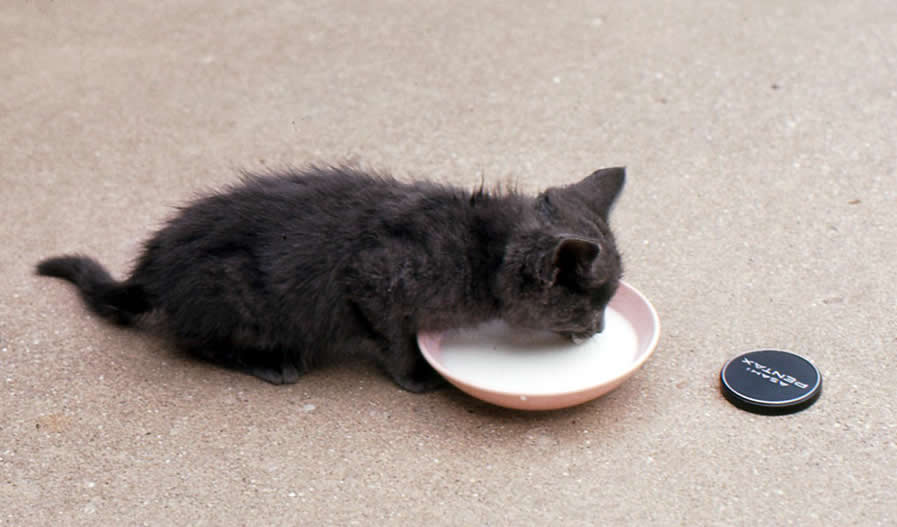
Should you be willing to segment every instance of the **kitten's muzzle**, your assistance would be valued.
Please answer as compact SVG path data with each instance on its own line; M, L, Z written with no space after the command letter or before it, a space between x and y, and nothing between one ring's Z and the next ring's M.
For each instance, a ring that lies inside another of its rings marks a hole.
M605 325L605 313L603 309L595 318L594 325L595 333L600 333L604 331Z
M605 324L605 319L604 312L603 310L593 319L591 328L586 331L580 332L562 332L563 335L571 339L575 343L580 343L585 341L604 330Z

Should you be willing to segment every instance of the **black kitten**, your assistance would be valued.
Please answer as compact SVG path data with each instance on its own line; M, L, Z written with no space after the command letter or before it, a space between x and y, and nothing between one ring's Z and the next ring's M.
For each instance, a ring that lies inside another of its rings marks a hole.
M401 387L417 393L438 386L442 380L420 355L415 334L473 325L499 317L513 326L551 330L572 337L587 337L602 330L604 308L617 289L622 267L606 218L626 179L624 168L601 169L575 185L549 189L534 198L513 193L470 192L426 182L406 183L345 168L311 169L244 178L241 184L190 203L147 242L130 277L119 283L97 261L84 256L63 256L40 261L36 272L74 282L91 310L121 325L130 325L142 314L157 311L178 343L202 357L275 383L291 383L326 353L372 355Z

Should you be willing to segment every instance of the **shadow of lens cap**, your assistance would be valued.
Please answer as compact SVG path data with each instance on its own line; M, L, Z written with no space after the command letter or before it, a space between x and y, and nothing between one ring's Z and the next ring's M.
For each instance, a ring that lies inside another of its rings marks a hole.
M720 372L722 393L731 403L740 408L751 412L770 415L777 415L793 413L807 408L817 400L821 392L822 382L821 374L813 364L806 359L796 354L780 350L755 350L738 356L728 361Z

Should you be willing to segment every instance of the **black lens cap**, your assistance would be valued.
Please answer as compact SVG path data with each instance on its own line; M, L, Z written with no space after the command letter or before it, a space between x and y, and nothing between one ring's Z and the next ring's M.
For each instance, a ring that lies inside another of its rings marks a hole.
M755 413L778 415L796 412L807 408L817 400L821 392L822 384L821 374L813 364L803 357L787 351L766 349L748 352L729 360L723 367L720 373L721 381L721 390L726 399L739 408Z

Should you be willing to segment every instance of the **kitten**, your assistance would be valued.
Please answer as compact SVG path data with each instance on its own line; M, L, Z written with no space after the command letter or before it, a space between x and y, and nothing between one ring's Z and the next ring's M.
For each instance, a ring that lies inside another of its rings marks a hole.
M416 333L469 326L497 317L516 327L551 330L573 338L586 338L602 330L604 308L617 289L621 273L621 263L607 217L625 181L625 168L602 169L572 186L550 188L533 198L513 192L468 191L427 182L406 183L348 168L312 168L263 175L246 175L240 184L190 203L147 241L130 277L117 282L98 262L86 256L70 255L47 259L37 264L37 273L74 282L90 310L119 325L132 325L143 315L156 311L176 343L203 358L277 384L291 383L328 353L372 355L399 386L415 393L438 387L443 381L422 357L416 343Z

